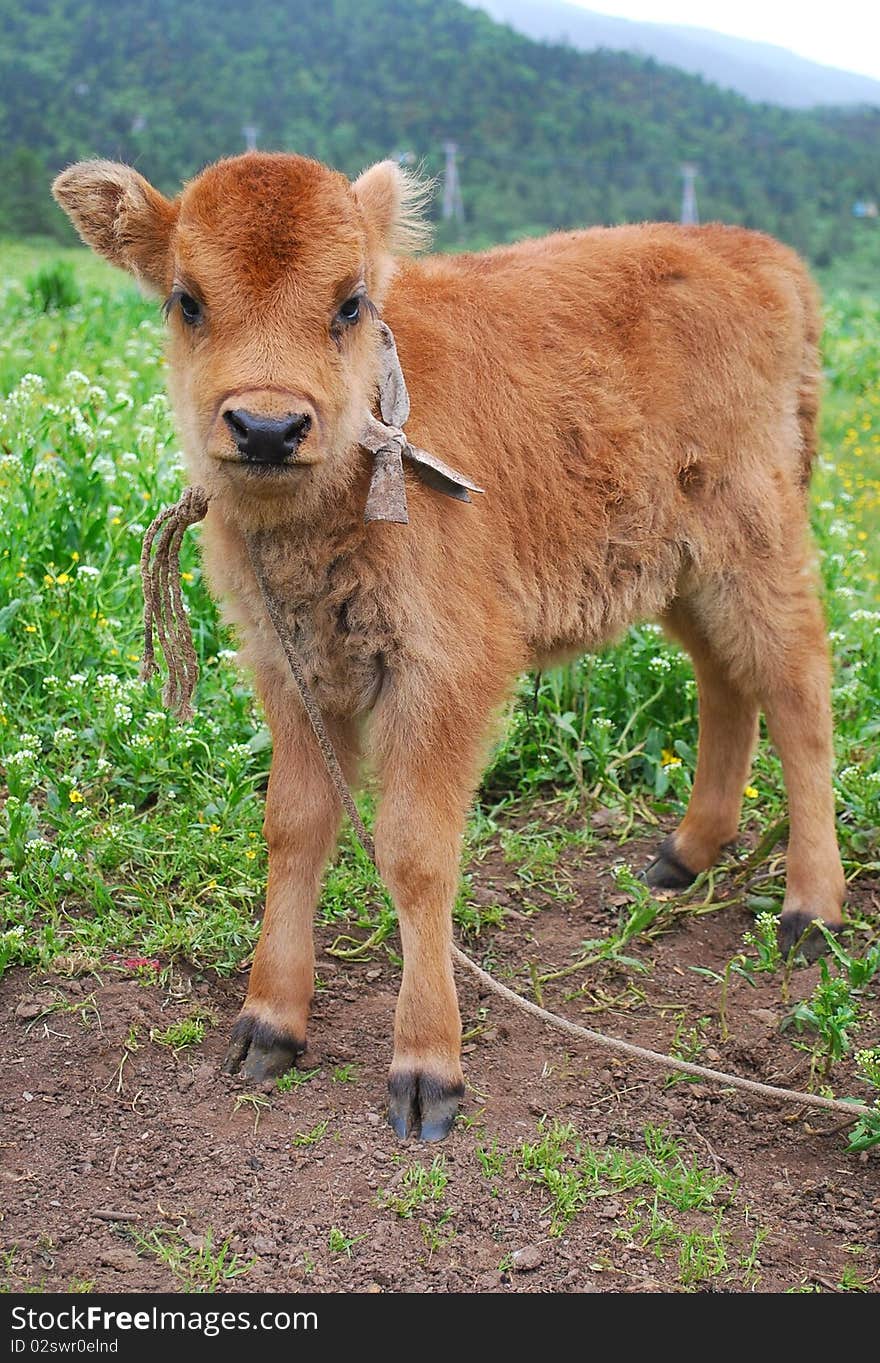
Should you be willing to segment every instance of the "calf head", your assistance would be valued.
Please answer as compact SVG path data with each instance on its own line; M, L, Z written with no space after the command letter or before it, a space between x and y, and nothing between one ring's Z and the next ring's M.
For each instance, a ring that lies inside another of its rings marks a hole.
M278 508L285 516L350 481L359 465L347 455L357 441L375 387L381 341L374 320L394 269L394 255L420 245L426 231L419 215L423 187L390 161L375 165L354 182L301 155L251 153L212 164L170 201L130 167L105 161L78 162L58 176L52 191L87 244L163 298L169 329L169 387L192 477L214 495L231 493L240 507Z

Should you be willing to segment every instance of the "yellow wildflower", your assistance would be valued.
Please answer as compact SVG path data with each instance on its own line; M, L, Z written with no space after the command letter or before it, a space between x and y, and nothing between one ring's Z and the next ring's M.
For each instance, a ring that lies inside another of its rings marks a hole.
M71 803L76 804L82 803L84 799L83 795L78 790L74 789L69 792L68 798Z
M758 797L759 793L758 789L752 786L747 786L744 791L745 796L751 799L755 799Z

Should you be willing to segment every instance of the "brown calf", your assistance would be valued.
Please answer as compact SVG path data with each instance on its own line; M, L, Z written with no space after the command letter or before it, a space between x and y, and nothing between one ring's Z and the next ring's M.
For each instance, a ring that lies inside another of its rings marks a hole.
M303 1047L313 983L312 921L324 867L336 840L341 812L252 577L243 532L270 530L267 566L349 779L367 763L381 795L375 833L380 867L398 909L404 957L390 1080L390 1118L396 1132L436 1140L450 1129L461 1093L460 1022L449 949L464 818L501 710L519 672L609 643L633 620L658 619L693 656L700 696L700 750L691 806L647 873L653 886L680 886L711 865L735 835L761 708L783 763L792 816L781 942L789 947L816 918L839 925L845 884L835 838L828 658L807 530L805 489L815 448L818 380L816 295L797 256L773 240L738 228L649 225L564 233L476 255L405 259L421 237L417 189L391 162L374 166L355 182L300 156L249 154L212 165L169 202L131 168L103 162L77 164L59 177L54 192L88 243L168 299L170 386L192 476L213 495L203 541L211 583L240 632L274 738L265 823L270 865L265 917L244 1008L234 1030L228 1065L257 1080L283 1071ZM357 439L377 395L379 309L395 333L412 400L409 438L476 480L487 495L463 506L407 475L410 525L363 524L372 461Z

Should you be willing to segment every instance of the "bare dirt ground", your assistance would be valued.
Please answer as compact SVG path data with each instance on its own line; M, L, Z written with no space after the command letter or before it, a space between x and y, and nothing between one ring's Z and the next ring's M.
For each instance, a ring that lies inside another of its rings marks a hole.
M682 1291L681 1246L653 1246L633 1230L632 1203L652 1190L602 1186L559 1234L552 1234L549 1190L527 1180L517 1151L538 1138L541 1118L570 1123L593 1148L644 1152L645 1124L660 1126L709 1173L726 1180L714 1213L673 1213L680 1235L722 1227L725 1265L690 1283L701 1290L837 1290L852 1272L869 1291L880 1281L880 1154L848 1155L832 1120L686 1082L669 1085L660 1073L577 1048L459 978L466 1043L466 1116L443 1146L399 1145L383 1119L398 968L383 949L364 963L343 965L323 954L332 934L320 930L317 998L303 1070L319 1072L284 1094L248 1095L246 1085L218 1074L228 1033L245 991L245 974L231 980L179 971L165 990L113 969L76 978L9 971L0 985L0 1249L0 1278L10 1290L175 1291L187 1286L186 1268L176 1273L132 1237L157 1231L191 1263L226 1240L247 1272L219 1284L228 1291ZM704 1017L702 1060L768 1082L804 1087L810 1058L777 1033L784 1014L777 979L732 983L727 1043L719 1037L718 986L688 967L721 968L739 948L752 914L734 909L681 920L666 934L631 953L654 967L644 975L607 968L589 973L589 993L577 974L545 989L545 1006L660 1050L673 1044L676 1028ZM563 903L526 888L494 850L476 867L475 898L505 907L504 926L480 937L472 953L524 988L524 964L565 965L584 938L599 936L619 912L608 867L621 851L610 841L588 855L571 848L560 862L572 897ZM429 1166L440 1155L447 1186L401 1217L393 1205L414 1162ZM202 1044L176 1051L149 1038L194 1011L216 1017ZM815 966L794 975L793 999L807 996L817 978ZM837 1093L864 1093L843 1068L834 1072ZM477 1148L508 1154L486 1171ZM856 894L877 901L880 885L861 881ZM636 865L650 846L630 843L625 854ZM865 1004L880 1016L876 989ZM859 1044L877 1039L867 1027Z

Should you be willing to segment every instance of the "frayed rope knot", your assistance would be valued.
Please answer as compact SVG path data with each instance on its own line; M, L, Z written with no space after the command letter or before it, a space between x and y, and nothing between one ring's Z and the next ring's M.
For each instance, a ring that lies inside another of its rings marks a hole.
M140 676L145 682L158 672L154 644L154 627L166 660L168 675L163 691L163 703L182 720L188 720L193 714L191 702L198 675L198 663L180 583L179 551L183 535L187 528L206 519L209 497L202 487L188 487L177 503L164 509L151 524L144 538L140 564L144 598L144 649Z

